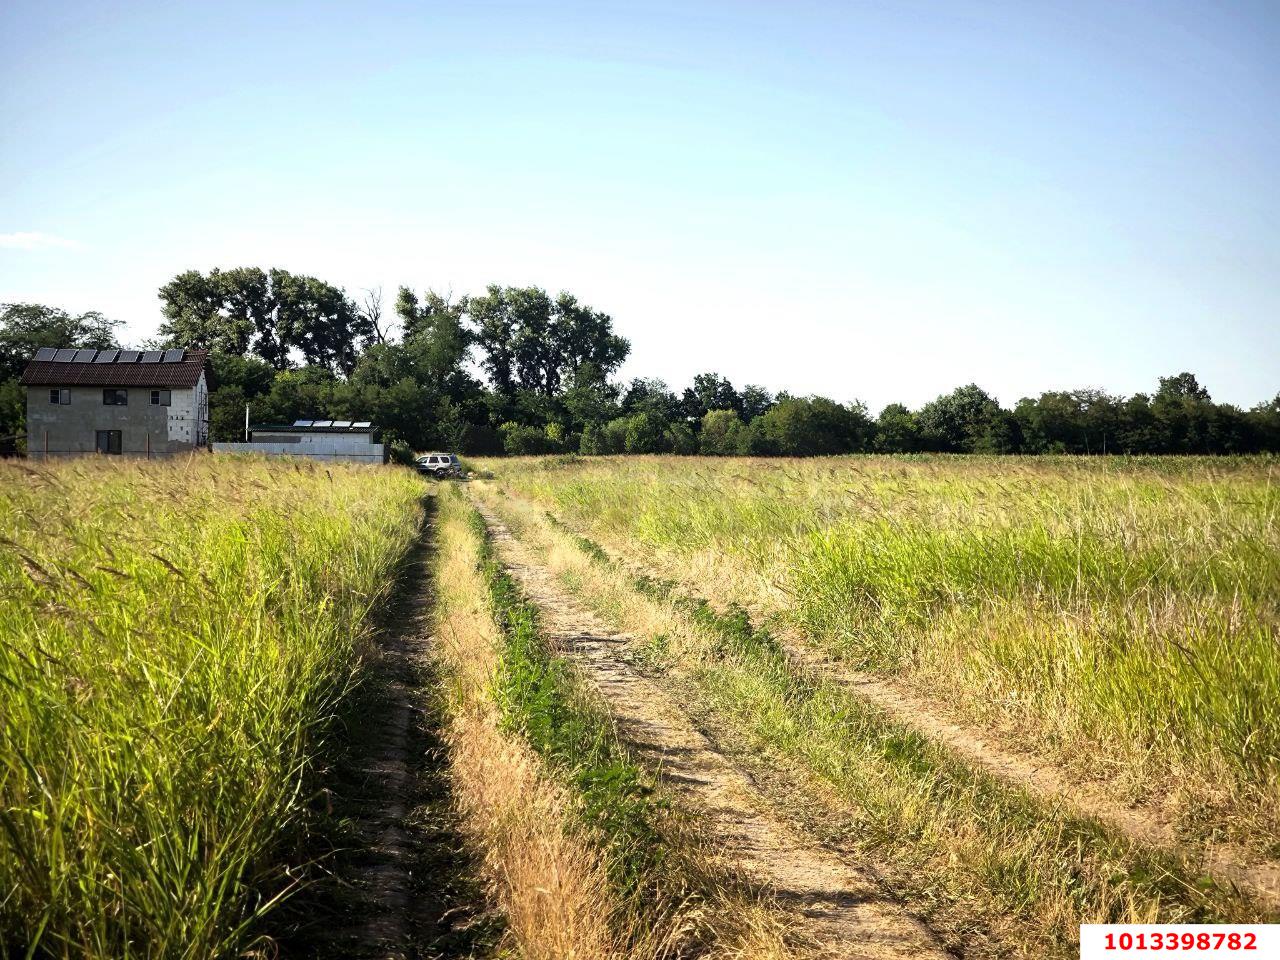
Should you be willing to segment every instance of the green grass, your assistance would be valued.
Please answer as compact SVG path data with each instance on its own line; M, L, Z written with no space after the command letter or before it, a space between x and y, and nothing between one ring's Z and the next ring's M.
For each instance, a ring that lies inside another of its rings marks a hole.
M674 670L672 683L691 682L688 700L710 710L719 725L749 751L786 759L835 792L842 809L831 816L841 836L877 864L896 889L929 912L936 926L969 954L1071 957L1077 951L1076 931L1081 922L1241 922L1266 916L1264 910L1167 855L1148 850L1063 807L1042 801L963 763L942 748L831 683L795 672L774 636L740 608L718 609L673 583L625 571L599 545L548 516L548 523L606 575L592 582L566 572L565 580L604 615L617 617L623 590L638 593L667 609L674 629L683 621L685 639L673 653L669 635L649 635L642 657L661 670ZM619 621L619 628L635 630L638 625Z
M306 812L308 773L338 699L350 685L367 616L389 588L396 564L418 531L424 487L411 473L204 457L151 463L83 459L40 468L0 463L0 891L0 954L18 956L202 958L237 955L256 941L260 917L295 885L287 869L294 829Z
M645 776L617 740L605 712L588 701L567 663L551 654L540 635L537 608L524 597L516 583L495 558L483 518L472 509L469 520L480 545L480 566L494 614L506 640L496 681L496 699L507 727L520 733L549 766L563 777L579 801L577 814L603 845L611 883L624 900L634 902L660 887L668 848L658 825L667 807L654 793Z
M1116 458L851 457L800 461L714 461L692 458L599 459L577 462L486 461L498 483L568 517L604 542L648 556L671 578L693 583L709 578L728 598L769 610L859 668L896 676L924 690L947 689L951 703L972 721L1015 731L1019 741L1140 798L1160 799L1195 837L1225 836L1280 856L1280 538L1280 464L1273 458Z

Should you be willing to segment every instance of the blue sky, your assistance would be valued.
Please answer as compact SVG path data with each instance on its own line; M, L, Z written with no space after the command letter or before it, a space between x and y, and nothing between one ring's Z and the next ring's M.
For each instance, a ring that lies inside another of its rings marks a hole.
M678 387L703 370L792 392L914 405L973 380L1008 404L1041 390L1096 386L1123 393L1153 389L1157 376L1191 368L1219 399L1250 406L1280 391L1280 12L1275 2L746 3L107 3L7 0L0 7L0 298L100 309L127 322L130 338L150 336L160 319L155 289L181 269L258 264L311 273L349 289L411 285L471 293L492 282L568 289L611 315L634 349L623 375L659 375Z

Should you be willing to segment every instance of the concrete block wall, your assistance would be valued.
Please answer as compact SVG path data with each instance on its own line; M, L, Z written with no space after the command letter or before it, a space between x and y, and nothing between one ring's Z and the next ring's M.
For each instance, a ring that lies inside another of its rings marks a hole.
M70 404L49 403L50 387L27 387L27 412L28 456L35 459L43 458L47 447L49 456L95 454L97 430L117 430L121 432L122 454L126 456L167 456L196 449L190 431L175 437L170 424L170 407L149 404L151 387L129 387L127 405L104 405L102 387L69 387ZM171 392L176 403L181 403L194 391L176 389Z
M294 456L326 461L340 461L383 465L386 459L384 445L366 443L355 444L348 442L354 438L337 435L314 435L310 441L305 443L291 442L214 442L212 446L214 453L254 454L268 456ZM334 437L332 442L323 442L330 436Z

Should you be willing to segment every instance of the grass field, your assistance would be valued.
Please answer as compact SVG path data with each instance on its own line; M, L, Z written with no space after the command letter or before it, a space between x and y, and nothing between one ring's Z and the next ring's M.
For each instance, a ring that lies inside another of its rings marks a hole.
M456 800L484 862L492 898L504 915L508 935L498 954L541 960L645 960L656 957L700 957L706 960L785 960L792 955L783 944L784 921L738 889L736 879L706 866L712 858L698 832L618 741L606 705L544 641L537 611L496 558L483 521L456 488L439 498L436 657L444 683L444 711Z
M794 909L714 845L705 793L680 793L626 737L628 701L592 680L578 647L590 630L613 630L610 661L676 705L645 722L697 725L728 765L751 771L752 795L733 810L764 804L800 850L873 869L894 908L921 920L940 944L971 958L1070 958L1079 922L1250 921L1280 917L1257 879L1280 854L1280 465L1275 460L880 457L761 461L663 457L510 459L479 462L481 480L439 488L433 520L423 528L425 483L408 471L204 457L141 464L89 458L50 466L0 463L0 956L198 958L272 954L266 915L304 879L301 837L326 784L317 779L343 696L357 682L373 616L394 588L428 613L416 632L430 684L401 690L404 709L438 724L451 810L482 883L475 909L494 923L493 955L594 958L819 956L822 949L793 931ZM1050 791L977 754L1017 755L1062 775ZM430 571L417 587L397 578L400 561L429 527ZM551 583L608 627L593 627L545 588ZM871 696L872 685L896 695L907 711Z
M1164 459L1151 461L935 457L773 461L718 461L652 458L486 462L504 488L537 501L599 539L649 563L665 575L768 614L816 639L855 667L897 677L924 691L945 690L948 703L977 723L999 727L1089 776L1119 782L1133 798L1162 798L1189 834L1229 836L1272 855L1280 853L1280 593L1280 465L1273 460Z
M1274 460L853 457L802 461L550 458L483 462L475 490L578 598L635 640L629 653L684 702L814 836L872 864L951 947L970 957L1072 957L1080 922L1247 922L1280 916L1280 618L1273 584L1280 582L1280 505Z
M251 945L257 918L294 884L284 870L292 828L310 798L303 791L333 706L350 683L368 611L383 597L406 546L417 534L425 486L414 475L302 463L282 465L207 457L143 463L83 459L45 467L0 463L0 692L0 954L20 956L201 958L236 955Z

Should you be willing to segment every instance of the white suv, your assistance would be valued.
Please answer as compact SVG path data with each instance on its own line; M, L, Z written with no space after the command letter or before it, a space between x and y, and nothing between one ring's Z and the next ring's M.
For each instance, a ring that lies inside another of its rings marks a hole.
M418 457L415 462L416 469L422 474L434 476L438 479L450 476L460 476L462 471L459 459L456 455L447 453L429 453Z

